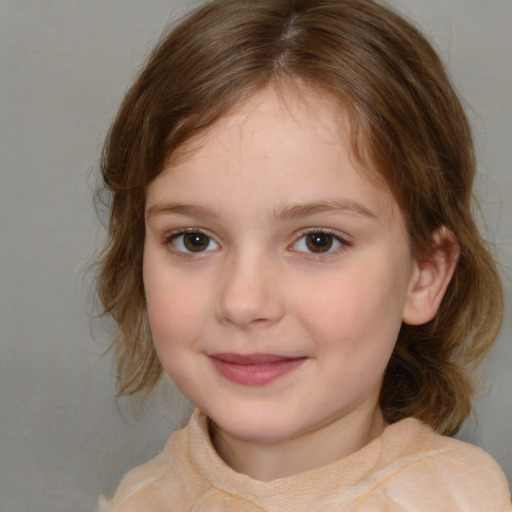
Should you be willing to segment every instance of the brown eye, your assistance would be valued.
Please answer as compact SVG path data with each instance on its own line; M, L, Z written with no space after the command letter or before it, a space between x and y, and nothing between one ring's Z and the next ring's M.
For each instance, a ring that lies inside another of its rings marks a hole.
M167 243L170 243L177 251L185 253L196 253L210 251L218 249L220 247L213 240L213 239L206 234L200 231L187 231L173 234L167 239Z
M205 235L201 233L186 233L183 238L183 242L186 249L192 252L197 252L204 251L208 247L210 239Z
M341 237L327 229L318 228L302 234L291 247L292 251L300 252L305 254L322 256L320 255L335 255L340 251L350 246L351 244Z
M320 253L327 252L332 248L334 240L332 235L328 233L317 232L306 235L305 240L307 248L312 252L316 253Z

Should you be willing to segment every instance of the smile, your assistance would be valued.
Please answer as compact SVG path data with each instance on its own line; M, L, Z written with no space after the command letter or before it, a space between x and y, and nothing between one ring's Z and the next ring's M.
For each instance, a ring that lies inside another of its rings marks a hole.
M307 358L305 357L291 357L279 355L265 354L258 354L244 355L227 353L211 354L209 357L218 373L225 378L236 383L251 386L261 386L269 383L281 377L299 367Z

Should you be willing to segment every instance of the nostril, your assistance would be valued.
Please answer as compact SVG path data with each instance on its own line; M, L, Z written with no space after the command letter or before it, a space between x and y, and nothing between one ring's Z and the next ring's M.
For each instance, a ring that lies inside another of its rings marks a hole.
M261 317L257 318L243 317L239 315L235 316L232 314L230 315L226 315L221 318L223 322L235 325L239 328L244 329L249 329L247 328L262 326L266 324L271 322L271 318L265 318Z
M282 308L279 302L276 298L268 298L260 297L256 299L254 296L252 301L245 300L244 302L231 302L224 297L220 302L218 306L218 317L221 322L228 323L243 329L258 327L273 323L279 319L282 315Z
M279 290L274 285L275 281L270 274L270 269L267 255L260 253L256 255L249 250L249 254L239 255L231 260L219 282L218 299L216 306L216 313L219 321L244 329L272 324L282 316L283 307Z

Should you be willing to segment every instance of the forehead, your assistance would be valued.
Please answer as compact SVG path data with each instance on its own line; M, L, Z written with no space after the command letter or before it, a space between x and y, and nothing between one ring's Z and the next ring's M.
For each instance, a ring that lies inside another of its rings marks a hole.
M374 173L355 161L351 147L351 125L348 110L331 97L313 89L284 91L270 88L258 93L219 120L201 134L187 142L168 160L156 182L174 183L171 194L178 200L193 188L197 199L204 194L209 200L236 191L248 199L257 196L270 198L269 186L283 198L287 197L296 202L310 202L318 198L324 200L336 199L340 196L365 196L366 201L389 207L390 195L388 189L368 177ZM164 192L163 188L150 185L147 198L156 201Z
M312 128L315 124L319 127L334 129L333 134L342 133L337 142L343 142L344 136L350 129L349 114L338 99L316 87L306 86L291 80L272 83L250 95L242 95L242 100L232 104L212 123L208 122L206 128L201 128L197 132L197 125L202 123L202 114L192 121L192 136L187 138L174 149L168 156L162 170L173 166L181 161L186 160L223 131L231 129L230 137L237 128L240 136L255 134L260 127L264 131L275 122L276 118L292 118L299 125L307 120L308 128ZM336 111L336 123L325 122L325 113ZM178 132L183 123L188 128L189 120L185 119L178 127ZM304 115L313 111L317 111L316 115Z
M330 140L333 144L342 145L349 155L355 167L378 187L388 189L388 185L383 174L374 164L369 155L366 130L361 128L360 116L355 109L348 108L346 101L319 85L306 85L299 80L290 79L274 81L266 87L249 96L229 107L228 111L207 127L197 131L192 122L192 130L195 134L181 143L167 156L160 172L179 167L179 163L188 160L200 152L201 148L229 129L231 142L240 142L240 149L250 136L255 137L269 131L276 121L293 120L296 128L302 126L304 137L310 137L312 133L324 141ZM233 135L237 129L239 135L233 140ZM236 150L235 145L231 144L230 151Z

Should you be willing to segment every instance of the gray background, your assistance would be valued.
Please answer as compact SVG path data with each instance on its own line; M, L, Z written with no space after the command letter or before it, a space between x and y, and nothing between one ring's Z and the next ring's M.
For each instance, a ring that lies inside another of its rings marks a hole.
M195 3L190 1L142 0L0 0L1 67L0 72L1 146L0 217L0 301L0 508L1 512L93 511L99 492L111 493L127 469L157 454L172 430L184 421L188 407L180 398L161 389L144 404L114 399L115 389L110 355L103 355L110 337L103 327L93 324L96 337L92 339L87 311L92 293L83 280L84 269L104 236L91 201L101 142L129 82L166 24ZM395 0L400 9L419 23L435 42L468 106L476 134L480 168L479 191L487 221L487 234L495 238L502 267L511 276L512 250L512 30L512 0ZM486 448L500 463L512 481L512 366L511 281L506 279L507 311L503 333L484 369L489 393L477 402L478 422L468 421L459 436Z

